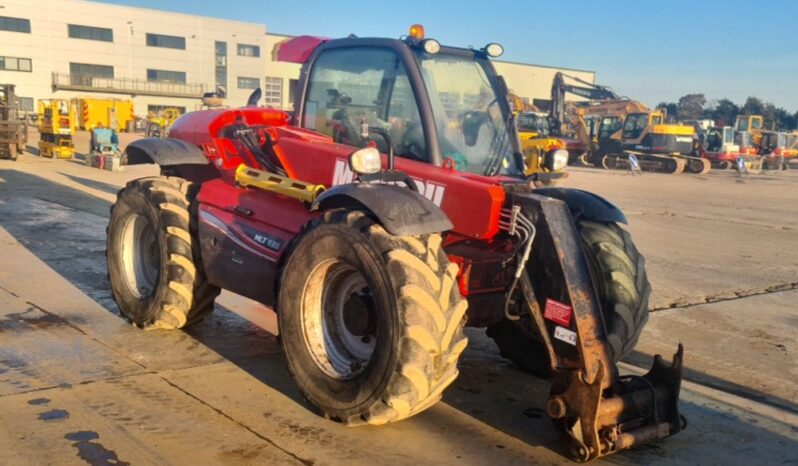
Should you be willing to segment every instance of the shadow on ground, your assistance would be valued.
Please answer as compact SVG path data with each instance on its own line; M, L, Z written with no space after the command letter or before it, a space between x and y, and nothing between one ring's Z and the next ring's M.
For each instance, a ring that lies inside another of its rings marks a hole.
M75 182L83 185L90 188L95 189L111 194L115 194L121 189L116 185L106 183L92 179L88 178L80 177L75 175L62 172L58 173L66 177Z

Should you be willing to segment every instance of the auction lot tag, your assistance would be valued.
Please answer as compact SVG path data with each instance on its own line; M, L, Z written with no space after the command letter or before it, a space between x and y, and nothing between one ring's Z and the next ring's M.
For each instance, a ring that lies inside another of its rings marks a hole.
M554 333L554 337L559 340L565 342L574 346L576 346L577 342L577 333L567 329L556 325Z
M544 313L544 318L566 327L570 326L571 317L573 313L572 307L549 298L547 298Z

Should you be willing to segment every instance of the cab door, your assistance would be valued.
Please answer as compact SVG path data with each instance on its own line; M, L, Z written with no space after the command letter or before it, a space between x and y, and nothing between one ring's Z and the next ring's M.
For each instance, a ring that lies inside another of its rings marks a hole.
M404 158L425 162L429 160L417 101L401 57L388 47L358 46L326 50L316 58L309 73L307 87L302 104L301 121L294 122L301 127L328 137L330 142L320 144L318 138L312 136L284 138L280 141L292 170L299 179L327 186L351 182L353 177L346 163L350 153L370 143L375 144L386 155L389 143L383 138L372 134L365 138L361 133L364 125L381 128L390 135L396 157Z

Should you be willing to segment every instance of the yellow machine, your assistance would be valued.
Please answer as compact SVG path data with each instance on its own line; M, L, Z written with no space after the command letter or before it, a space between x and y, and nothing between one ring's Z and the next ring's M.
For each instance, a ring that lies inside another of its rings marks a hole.
M602 165L606 168L628 168L632 154L639 161L640 169L644 171L654 171L675 174L684 172L700 174L708 173L712 168L709 160L693 155L695 136L694 126L671 124L664 124L665 114L660 111L643 111L629 114L625 117L619 140L617 132L607 141L599 140L599 148L602 154Z
M525 175L531 178L536 186L540 187L556 185L558 179L568 176L564 170L567 165L567 160L563 163L558 162L554 154L558 150L565 150L567 143L562 139L551 136L550 125L547 114L542 112L534 105L526 102L510 90L508 96L515 117L525 165Z
M563 139L551 136L550 125L547 114L539 112L520 112L516 117L517 126L525 165L525 176L538 176L534 183L539 187L556 185L557 179L568 176L564 171L567 162L567 157L563 160L558 160L557 150L566 150L566 143Z
M118 131L127 131L130 122L135 120L135 113L133 101L127 100L90 98L77 98L72 101L77 113L75 128L91 132L94 128L101 128L112 129Z
M169 127L173 124L176 119L182 115L181 109L169 107L162 110L157 113L151 113L147 115L148 124L146 134L149 137L165 137Z
M60 99L39 100L39 126L40 140L38 145L41 157L72 159L74 148L72 137L74 133L75 117L75 110L69 101Z
M553 81L550 117L554 124L553 131L555 135L573 135L588 148L587 160L594 165L609 168L622 168L637 160L641 170L679 173L686 171L693 173L707 173L710 169L709 162L693 155L695 131L692 126L664 124L665 116L663 112L651 110L641 103L618 95L608 87L594 84L577 77L556 73ZM569 94L579 97L580 101L568 102L565 98Z
M568 102L565 107L564 125L566 130L584 144L587 149L580 159L581 163L585 165L591 164L600 165L604 154L600 147L600 142L605 145L612 140L620 141L624 121L627 115L637 112L644 112L648 110L646 106L637 101L626 99L604 99L606 100L575 102Z
M762 142L764 126L764 120L762 115L737 115L735 121L734 128L735 136L740 145L740 149L741 153L751 155L758 154ZM751 137L745 137L746 133Z

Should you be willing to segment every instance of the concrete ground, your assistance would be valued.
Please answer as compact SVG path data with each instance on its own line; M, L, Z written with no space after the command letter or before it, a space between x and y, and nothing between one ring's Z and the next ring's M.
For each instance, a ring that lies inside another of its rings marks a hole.
M543 412L548 382L524 374L500 356L482 330L469 329L470 346L462 358L460 377L437 405L412 419L382 427L346 428L317 416L303 399L289 375L277 341L274 313L246 299L223 292L211 317L186 331L140 332L119 317L105 276L104 253L108 211L116 192L127 180L155 173L154 167L131 167L119 174L89 168L79 161L49 160L25 154L18 162L0 161L0 464L499 464L568 464L564 449ZM671 438L601 460L596 464L798 464L798 244L798 171L738 179L731 173L714 172L704 176L632 175L575 168L564 184L600 193L625 209L633 237L646 256L653 289L650 321L635 352L623 364L624 371L639 372L656 352L671 355L679 341L687 347L681 409L690 422L687 431ZM85 151L86 135L77 135L78 151Z

